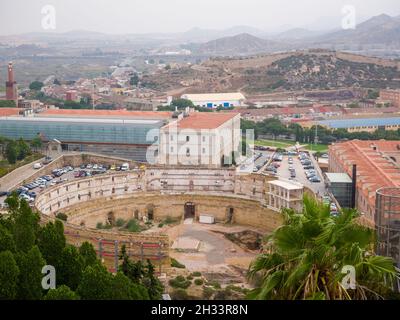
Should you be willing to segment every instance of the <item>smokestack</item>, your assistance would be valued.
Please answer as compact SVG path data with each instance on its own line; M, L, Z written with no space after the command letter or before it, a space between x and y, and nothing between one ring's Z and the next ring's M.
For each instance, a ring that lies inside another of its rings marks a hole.
M15 81L14 79L14 75L13 66L12 62L9 62L8 67L8 80L9 82L13 82Z
M356 176L357 172L357 165L353 164L352 171L352 185L351 202L351 208L353 208L353 210L356 206L356 184L357 180Z

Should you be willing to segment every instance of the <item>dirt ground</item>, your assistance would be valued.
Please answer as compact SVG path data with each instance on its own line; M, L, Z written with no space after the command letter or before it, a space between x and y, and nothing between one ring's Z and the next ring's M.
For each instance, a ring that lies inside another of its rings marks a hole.
M170 238L171 244L178 238L182 238L196 240L200 242L199 250L196 252L183 252L179 250L170 250L170 256L186 266L188 272L200 271L209 280L216 280L222 284L241 283L247 283L245 275L251 262L259 252L247 250L237 245L225 237L223 233L234 233L246 230L251 230L263 233L259 230L250 227L222 225L220 224L210 225L202 224L195 222L191 224L181 224L169 228L167 232Z

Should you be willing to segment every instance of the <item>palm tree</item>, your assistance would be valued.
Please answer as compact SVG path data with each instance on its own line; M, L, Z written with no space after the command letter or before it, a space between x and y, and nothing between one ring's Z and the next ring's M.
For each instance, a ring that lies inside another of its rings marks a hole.
M249 299L330 299L334 300L351 299L382 299L389 296L393 291L392 289L400 275L391 258L378 256L373 253L373 247L375 240L375 234L373 230L357 224L356 219L358 215L356 211L348 209L342 210L337 217L331 216L329 206L324 205L312 198L305 196L303 210L300 214L286 208L282 213L284 217L284 224L267 237L264 253L258 256L251 264L248 275L250 279L258 279L260 285L249 294ZM342 283L346 274L342 273L343 266L353 266L355 270L355 289L350 289Z

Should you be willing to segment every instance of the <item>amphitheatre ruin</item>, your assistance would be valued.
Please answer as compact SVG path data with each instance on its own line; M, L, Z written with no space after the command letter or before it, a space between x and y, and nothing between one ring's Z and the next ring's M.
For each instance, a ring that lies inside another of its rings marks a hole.
M40 214L43 221L55 219L60 212L68 216L64 224L67 241L72 244L79 245L85 241L90 241L95 247L98 253L110 270L114 270L118 263L118 255L122 246L126 246L128 254L134 259L149 259L159 268L160 272L166 272L171 263L171 252L182 233L178 228L175 237L163 229L155 227L142 232L134 233L112 228L106 230L97 228L99 224L114 225L118 219L128 220L133 219L143 222L151 222L156 225L168 219L182 226L187 220L192 221L193 225L200 225L199 218L203 215L212 216L215 222L214 226L230 226L232 231L249 232L255 229L261 236L277 228L281 223L279 199L286 199L294 204L302 199L303 189L290 190L272 189L271 182L277 181L275 177L261 174L245 174L237 172L236 168L167 167L139 167L132 162L132 170L124 172L109 171L105 174L66 181L43 190L37 197L34 205ZM52 169L69 165L77 167L83 163L97 163L114 164L116 159L90 154L80 155L63 155L35 174L30 179L49 173ZM234 258L236 250L230 249Z

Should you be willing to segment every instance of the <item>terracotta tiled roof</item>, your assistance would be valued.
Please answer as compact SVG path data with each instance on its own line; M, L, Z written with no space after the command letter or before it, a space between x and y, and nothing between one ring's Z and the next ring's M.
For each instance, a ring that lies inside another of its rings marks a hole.
M181 129L216 129L229 120L234 118L236 116L240 113L225 112L227 113L196 112L189 115L189 116L182 119L177 122L178 128Z
M340 143L330 146L330 152L350 176L352 175L352 165L357 164L357 183L358 187L363 193L366 199L369 199L370 206L375 207L375 194L376 190L382 187L400 187L400 166L394 162L389 158L390 154L398 154L400 157L400 141L388 141L384 140L372 141L367 141L354 140L346 142Z
M23 109L15 108L0 108L0 116L7 116L18 115L20 111L24 110Z

